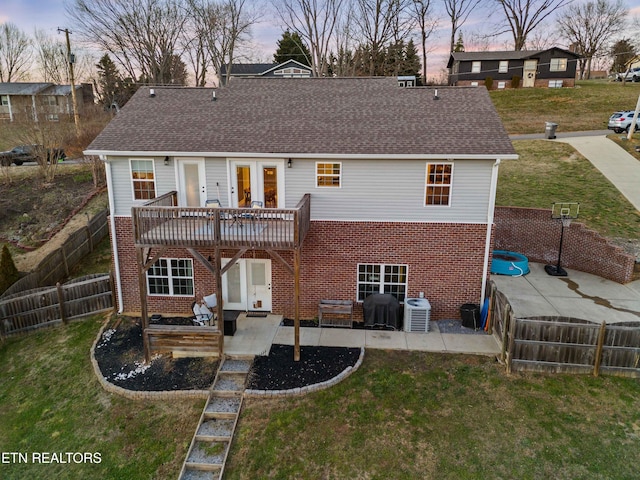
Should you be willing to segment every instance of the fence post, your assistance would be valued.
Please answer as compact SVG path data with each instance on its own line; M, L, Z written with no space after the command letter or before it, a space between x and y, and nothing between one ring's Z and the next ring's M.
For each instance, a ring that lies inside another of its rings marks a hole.
M509 332L509 345L507 361L507 372L509 375L512 371L512 363L515 346L515 334L517 319L512 313L509 308L508 315L510 325Z
M606 323L604 320L601 325L597 342L596 350L595 355L593 375L597 377L599 373L601 363L605 336L606 332Z
M501 360L503 363L506 360L507 348L508 331L510 327L509 319L510 319L509 313L510 309L510 304L506 303L505 302L503 311L501 317L498 321L502 321L502 337Z
M61 321L62 319L63 324L67 324L68 322L65 313L64 296L64 292L60 282L57 282L56 285L58 299Z
M88 225L86 228L85 226L85 230L87 234L89 247L89 251L92 252L94 251L94 247L92 237L92 233Z

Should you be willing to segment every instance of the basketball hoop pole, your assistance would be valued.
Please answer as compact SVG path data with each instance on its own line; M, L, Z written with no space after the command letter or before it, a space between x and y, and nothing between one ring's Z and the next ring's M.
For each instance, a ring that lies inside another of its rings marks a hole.
M556 265L547 265L544 267L547 274L553 276L568 276L567 272L561 266L562 251L563 245L564 231L565 227L569 227L573 219L578 218L579 204L577 203L554 203L552 207L552 219L557 219L561 220L561 233L558 256L557 263Z

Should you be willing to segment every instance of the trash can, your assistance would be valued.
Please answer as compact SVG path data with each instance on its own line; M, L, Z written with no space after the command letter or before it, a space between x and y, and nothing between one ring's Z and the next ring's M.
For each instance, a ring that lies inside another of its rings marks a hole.
M463 304L460 308L460 313L462 320L462 327L477 329L481 328L480 306L476 304Z
M555 139L556 137L556 130L558 126L558 124L550 122L546 122L545 127L545 138L548 139Z

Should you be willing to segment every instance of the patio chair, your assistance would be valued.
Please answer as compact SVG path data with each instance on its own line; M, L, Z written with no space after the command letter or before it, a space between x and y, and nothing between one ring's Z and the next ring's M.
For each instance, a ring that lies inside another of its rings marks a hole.
M211 321L213 317L213 315L209 309L205 305L201 305L196 302L192 303L192 310L195 316L191 318L192 322L195 326L204 326L211 325Z

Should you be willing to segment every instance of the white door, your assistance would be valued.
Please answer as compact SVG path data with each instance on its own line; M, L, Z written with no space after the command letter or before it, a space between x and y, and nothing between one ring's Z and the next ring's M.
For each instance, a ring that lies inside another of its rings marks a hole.
M205 170L204 160L185 160L177 159L179 170L179 180L180 196L179 201L181 206L194 207L203 207L207 198L206 195Z
M537 68L537 60L525 60L524 64L524 68L523 75L524 73L523 83L523 87L534 87L535 83Z
M253 160L233 160L230 166L231 182L231 205L237 208L250 207L253 200L261 202L264 208L284 208L284 160L257 161Z
M223 276L223 291L224 309L229 310L256 311L271 311L271 259L239 259ZM223 259L222 264L226 265L230 259Z

